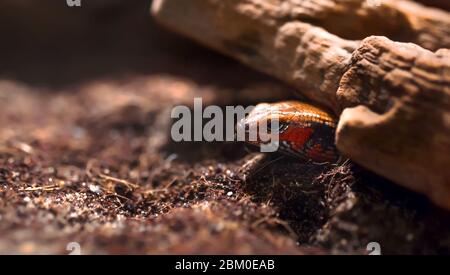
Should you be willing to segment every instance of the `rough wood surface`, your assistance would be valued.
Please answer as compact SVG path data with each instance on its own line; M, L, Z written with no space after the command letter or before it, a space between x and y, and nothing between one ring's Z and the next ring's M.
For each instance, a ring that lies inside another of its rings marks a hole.
M280 23L275 14L279 11L272 9L277 6L267 1L221 1L201 0L183 1L175 0L173 1L155 1L153 5L153 12L160 23L213 48L238 59L242 62L256 69L279 78L295 87L308 97L336 111L338 105L335 96L339 80L351 58L351 54L357 46L357 42L344 40L310 24L297 22L289 23ZM193 20L199 17L203 20Z
M352 159L373 171L414 190L425 194L438 204L450 210L450 127L450 56L448 50L441 50L435 54L413 44L397 43L381 37L371 37L364 40L353 56L351 65L341 80L338 96L345 107L356 106L344 110L340 119L337 134L337 147Z
M428 7L408 0L305 0L301 1L293 0L231 0L227 1L203 0L184 1L180 0L156 0L153 6L154 14L159 18L163 18L163 23L168 23L180 31L186 30L193 36L206 36L202 33L195 34L193 28L190 33L186 26L197 26L206 20L212 24L203 26L203 30L220 31L243 21L231 22L229 18L237 18L241 15L253 20L254 24L265 24L278 28L288 22L300 21L324 28L329 32L343 38L357 40L372 35L382 35L396 41L406 41L415 43L431 50L450 47L450 14L446 11ZM183 21L188 18L196 18L195 20ZM224 38L228 33L222 33ZM246 24L242 27L250 26ZM167 17L169 13L171 17Z
M436 9L427 8L412 2L395 0L381 1L378 6L361 0L280 1L232 0L228 1L202 0L183 1L179 0L157 0L153 2L152 11L158 21L171 29L181 33L213 48L231 56L256 69L277 77L292 85L309 98L338 112L340 112L335 96L339 80L350 60L351 54L356 48L359 42L340 38L345 37L362 39L372 34L383 34L397 40L412 41L434 49L442 47L450 47L450 14ZM317 28L316 25L326 28Z

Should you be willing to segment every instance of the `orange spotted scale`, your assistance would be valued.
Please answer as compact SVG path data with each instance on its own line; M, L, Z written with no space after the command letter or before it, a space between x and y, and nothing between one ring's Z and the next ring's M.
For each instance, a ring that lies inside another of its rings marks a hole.
M284 153L290 154L303 159L309 159L318 162L334 162L338 160L339 156L334 143L336 126L336 120L332 115L321 109L308 104L296 101L286 101L282 102L269 104L266 103L258 104L250 114L245 118L243 122L247 129L255 123L261 123L262 120L269 121L277 117L279 124L278 135L279 137L279 150ZM261 143L258 138L258 141L248 142L259 146Z

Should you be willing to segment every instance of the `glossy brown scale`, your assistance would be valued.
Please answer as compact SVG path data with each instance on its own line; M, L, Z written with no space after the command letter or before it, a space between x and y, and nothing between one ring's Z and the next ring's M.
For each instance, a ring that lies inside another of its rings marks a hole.
M336 121L330 114L314 106L296 101L288 101L270 104L265 103L257 105L255 109L246 117L244 123L248 128L258 122L260 126L262 121L271 121L278 118L279 124L278 134L279 138L279 151L305 159L309 159L318 162L333 162L337 160L339 156L334 144ZM260 145L261 143L258 138L258 141L250 142L251 144Z

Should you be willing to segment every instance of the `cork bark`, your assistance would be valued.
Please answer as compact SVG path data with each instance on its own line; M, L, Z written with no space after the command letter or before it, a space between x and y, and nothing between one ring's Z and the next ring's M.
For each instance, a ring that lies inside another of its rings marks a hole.
M402 185L426 195L438 205L450 209L450 146L450 51L442 48L450 48L450 13L443 10L424 6L415 2L400 0L367 1L357 0L319 0L315 1L273 0L190 0L158 0L153 3L152 11L158 21L167 27L230 56L258 70L274 76L295 87L301 94L341 115L336 140L338 148L342 153L361 165Z
M436 54L412 44L398 43L379 37L370 37L365 39L353 55L350 67L342 78L338 92L338 97L343 107L347 107L341 115L337 132L337 145L340 151L367 168L409 188L425 194L441 206L450 209L450 131L450 55L448 50L440 50Z

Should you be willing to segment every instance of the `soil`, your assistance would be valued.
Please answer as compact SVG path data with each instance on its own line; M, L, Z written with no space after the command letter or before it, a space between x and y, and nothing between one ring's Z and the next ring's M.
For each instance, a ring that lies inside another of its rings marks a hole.
M68 254L67 245L72 242L79 243L83 254L365 254L369 242L379 242L383 254L450 254L450 214L434 206L423 197L400 187L365 170L348 160L339 164L316 164L278 155L263 156L241 142L173 142L170 138L170 111L174 105L192 105L194 97L203 97L204 104L245 105L294 97L292 89L264 75L258 74L227 58L212 52L156 26L150 17L148 1L101 1L76 9L48 0L37 4L6 1L0 9L1 29L5 36L0 51L0 254Z

